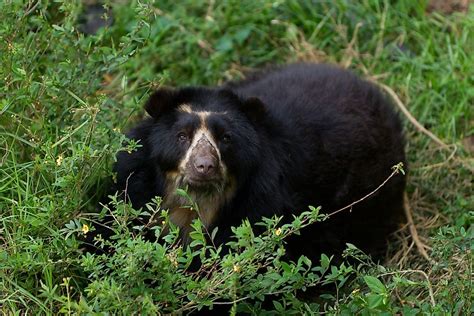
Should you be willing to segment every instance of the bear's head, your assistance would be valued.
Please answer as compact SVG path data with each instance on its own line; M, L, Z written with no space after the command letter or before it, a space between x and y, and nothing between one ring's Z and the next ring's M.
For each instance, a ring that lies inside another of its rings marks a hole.
M184 88L179 90L161 89L152 94L144 107L153 120L153 125L148 139L151 146L151 155L165 179L164 206L170 209L171 219L178 225L183 227L189 224L190 219L183 215L186 211L179 212L183 205L190 205L188 201L176 193L178 188L186 189L193 201L198 205L201 219L206 226L210 226L221 208L232 199L239 187L246 181L258 164L261 157L260 144L259 125L265 114L265 107L258 98L243 99L232 92L224 89L194 88Z

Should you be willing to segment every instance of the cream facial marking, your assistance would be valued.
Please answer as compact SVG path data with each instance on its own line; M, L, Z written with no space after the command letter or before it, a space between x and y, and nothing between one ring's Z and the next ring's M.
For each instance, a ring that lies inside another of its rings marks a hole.
M184 173L184 171L193 151L196 146L202 139L208 142L213 146L217 153L218 157L221 174L225 174L226 169L222 162L221 157L218 147L214 138L211 133L207 127L206 120L210 115L226 114L227 112L201 111L197 110L193 110L190 104L184 103L179 105L177 109L180 112L197 115L200 119L200 126L195 132L193 138L189 147L185 155L181 161L178 168L179 171Z
M219 163L221 167L225 168L222 163L221 156L220 152L214 138L211 133L207 127L206 120L207 117L213 114L225 114L226 112L197 111L192 111L191 106L187 104L183 104L178 107L179 111L187 113L192 114L198 115L200 119L200 127L195 132L191 144L188 149L184 157L179 165L179 170L183 171L187 164L191 155L193 150L199 141L203 138L211 144L217 152ZM226 171L225 169L220 171L222 172Z
M182 105L178 106L178 111L181 112L190 114L194 114L198 115L201 119L202 120L212 114L227 114L227 111L219 112L211 111L207 111L193 110L190 104L180 104Z
M178 111L188 113L192 113L192 110L190 105L188 104L182 104L178 107Z
M219 164L222 165L221 162L221 156L217 146L214 140L214 139L206 127L201 125L201 126L195 133L190 146L189 147L184 157L179 165L179 170L183 172L185 172L184 171L194 149L200 140L203 139L209 142L216 150L218 156ZM223 171L225 170L220 170Z

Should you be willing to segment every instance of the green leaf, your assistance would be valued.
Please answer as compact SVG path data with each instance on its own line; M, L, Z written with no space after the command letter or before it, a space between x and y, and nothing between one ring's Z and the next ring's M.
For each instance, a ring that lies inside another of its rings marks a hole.
M287 273L291 273L292 270L291 266L287 263L283 261L282 260L281 264L283 271Z
M370 289L374 292L380 294L386 293L387 292L385 287L383 283L375 277L371 276L364 276L364 280Z
M234 36L234 37L237 42L237 43L241 44L247 39L250 34L251 30L252 30L253 26L249 25L240 29Z
M215 227L212 232L211 235L211 240L214 240L216 235L218 231L218 227Z
M281 303L277 301L273 301L273 304L275 308L275 310L281 313L282 312L284 312L284 308L282 304Z
M176 194L182 197L186 197L187 199L188 195L187 192L183 189L178 188L177 190L176 188Z
M384 295L376 294L369 294L367 298L368 308L371 309L375 309L380 307L384 305L383 304Z
M62 27L58 25L53 24L52 27L56 30L63 32L65 32L65 29Z
M321 258L320 263L321 261L321 267L325 269L327 269L328 268L330 263L330 259L325 254L321 254Z

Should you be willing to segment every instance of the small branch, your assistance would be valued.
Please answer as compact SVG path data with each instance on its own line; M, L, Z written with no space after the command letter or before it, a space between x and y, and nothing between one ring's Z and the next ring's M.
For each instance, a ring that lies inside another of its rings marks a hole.
M328 214L327 216L330 217L349 208L352 209L353 206L361 202L377 192L378 191L394 176L398 174L400 171L400 165L396 165L393 172L375 189L361 198L344 207L337 210L333 212Z
M452 152L450 154L447 159L439 163L435 163L435 164L425 166L418 168L421 170L427 170L441 167L453 159L457 151L457 145L455 144L452 145L453 149Z
M127 201L128 193L128 188L129 180L134 173L134 172L135 171L131 172L128 176L126 180L124 192L124 202L126 205Z
M38 0L35 4L31 5L33 6L28 5L27 11L24 13L23 18L27 17L29 15L36 10L36 9L41 2L41 1Z
M171 313L163 314L166 316L171 315L178 315L184 311L185 311L191 308L197 308L192 306L197 304L192 300L190 300L187 304L176 310Z
M404 210L406 218L408 222L410 233L413 240L419 252L425 259L431 263L433 263L432 259L428 254L425 249L427 247L420 239L415 225L413 220L411 208L410 206L408 197L406 192L404 192L404 198L403 196L404 202Z

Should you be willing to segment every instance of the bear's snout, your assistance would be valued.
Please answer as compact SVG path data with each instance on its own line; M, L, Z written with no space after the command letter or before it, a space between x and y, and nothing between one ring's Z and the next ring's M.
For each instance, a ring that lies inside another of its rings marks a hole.
M216 162L217 162L215 158L214 157L210 155L205 155L207 156L199 156L195 158L193 163L195 169L200 175L205 176L209 174L212 174L215 170Z
M206 139L208 138L203 137L198 141L196 145L193 149L190 159L190 175L192 180L199 181L205 181L214 180L218 175L219 163L218 154L216 148Z

